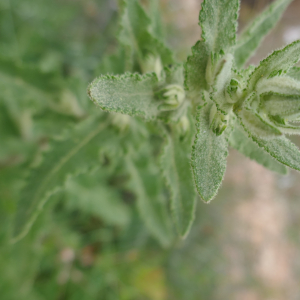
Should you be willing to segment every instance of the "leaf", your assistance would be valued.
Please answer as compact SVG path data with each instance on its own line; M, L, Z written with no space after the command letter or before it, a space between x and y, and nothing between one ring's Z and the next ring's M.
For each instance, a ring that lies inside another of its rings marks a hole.
M260 80L259 81L257 85L257 90L258 94L267 93L267 92L275 94L274 93L291 95L296 94L300 95L300 81L296 80L291 77L285 76L275 76L277 77L269 78L270 79L265 78Z
M247 128L247 131L251 132L252 135L258 136L266 138L274 138L274 137L282 135L281 131L278 129L273 125L264 120L259 114L253 111L250 111L246 109L242 109L238 114L240 121L243 125L244 128Z
M137 152L132 151L131 155L126 158L127 169L131 176L131 181L130 185L132 189L136 194L137 198L137 207L140 215L150 233L159 241L162 246L166 247L170 245L173 238L173 234L170 225L170 220L167 211L165 200L162 193L161 179L159 175L159 171L153 163L149 164L149 154L146 156L142 155L142 151Z
M67 207L70 209L78 209L83 213L89 214L100 217L106 223L110 225L123 226L129 225L130 217L130 213L129 209L122 200L120 193L116 189L115 187L108 185L108 179L106 174L107 170L99 170L99 169L91 173L78 175L80 176L76 178L68 178L64 191L67 199Z
M172 64L174 61L173 54L170 49L165 46L163 42L154 36L150 33L151 27L151 19L148 17L143 8L137 0L129 0L127 1L123 1L123 11L121 16L120 25L121 28L118 36L120 43L127 48L127 59L132 60L132 64L134 64L134 59L138 58L137 59L140 66L142 65L143 61L149 55L159 56L163 64Z
M196 195L192 171L190 163L192 146L194 137L193 122L190 114L189 119L189 129L183 137L178 127L178 125L172 126L170 133L166 132L166 141L160 161L162 172L165 178L171 194L171 205L174 221L178 231L181 236L184 237L188 234L194 219L196 200Z
M253 140L262 148L267 152L274 158L281 163L293 169L300 171L300 153L298 148L291 141L284 137L284 136L266 140L252 135L250 135Z
M228 153L228 140L229 128L222 135L218 136L210 129L210 123L209 118L212 105L209 104L199 109L197 116L197 122L196 124L197 132L192 151L192 166L196 185L198 192L204 201L208 202L216 195L222 181L226 168L226 161Z
M187 57L187 61L185 65L185 83L186 89L193 93L200 95L200 91L207 88L206 75L206 70L209 57L209 51L207 45L202 41L198 41L192 48L192 55Z
M300 94L296 95L286 95L275 93L270 92L260 95L261 101L260 107L261 107L263 111L267 112L269 114L274 116L278 115L283 118L286 117L299 114L300 110Z
M273 52L272 54L262 61L261 61L259 66L253 71L248 82L248 86L249 92L253 91L256 87L259 80L263 78L267 78L275 71L287 71L299 61L300 57L300 41L295 41L284 48Z
M262 165L272 171L274 171L282 175L287 174L287 168L283 165L279 163L275 160L267 153L256 144L240 126L234 130L230 136L229 140L230 146L237 150L244 155Z
M88 88L88 93L93 102L101 107L101 109L111 112L117 112L133 116L135 115L142 116L146 119L153 119L157 116L159 101L155 102L153 90L158 82L157 76L153 73L143 75L126 73L126 74L119 76L109 76L111 75L101 76L93 81Z
M231 51L231 48L235 45L236 39L237 22L239 6L239 0L204 0L200 14L199 18L202 31L202 38L205 43L208 47L210 52L218 53L222 50L226 53Z
M234 54L237 68L241 68L253 54L260 44L265 35L267 35L270 31L277 23L281 17L283 13L287 7L293 0L277 0L270 5L266 10L257 17L255 19L240 35L236 45Z
M295 67L291 68L288 72L287 75L299 81L300 81L300 67Z
M18 205L17 214L15 219L14 234L14 242L22 239L28 232L43 208L49 197L63 187L67 178L72 175L73 176L85 171L96 164L99 158L99 151L108 141L111 145L113 134L107 128L107 123L104 121L102 116L94 116L81 123L76 126L66 134L63 140L55 140L50 143L50 150L44 155L42 163L36 168L31 171L27 183L22 192Z

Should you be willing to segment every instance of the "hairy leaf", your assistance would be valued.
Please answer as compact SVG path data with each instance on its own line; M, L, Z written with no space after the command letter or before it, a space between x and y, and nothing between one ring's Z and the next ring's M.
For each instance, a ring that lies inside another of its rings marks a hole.
M248 85L249 92L255 89L258 81L263 78L267 78L275 72L279 71L283 72L287 71L299 61L300 57L300 41L295 41L284 48L280 50L275 51L269 56L267 58L260 62L259 66L255 69L251 75L249 80Z
M211 130L209 117L212 106L213 105L209 104L199 109L197 116L197 125L196 123L197 132L192 151L192 165L196 186L199 193L203 200L207 202L211 200L216 194L221 184L226 168L226 161L228 153L228 139L227 133L228 131L219 136L218 136Z
M191 115L188 121L186 118L189 127L187 132L183 134L180 130L180 126L174 126L170 133L166 132L166 139L167 139L161 158L161 169L171 193L171 206L174 220L178 231L181 236L185 237L188 233L194 219L196 200L196 194L191 166L190 163L192 144L194 137L193 125Z
M260 44L265 35L267 35L270 31L277 23L287 7L293 0L278 0L273 3L262 13L257 17L254 20L241 34L239 37L236 45L234 54L237 68L241 68L253 54Z
M28 183L22 191L15 220L14 239L16 241L24 237L28 232L49 198L54 193L62 188L68 176L78 174L86 171L89 167L94 166L99 158L99 152L102 146L109 141L111 143L111 133L107 128L107 123L103 121L103 116L98 117L92 117L70 130L62 140L55 140L50 143L50 150L44 155L42 163L36 168L32 170L28 179Z
M300 113L300 94L296 95L287 95L275 93L270 92L270 93L263 94L260 96L261 100L261 105L260 105L263 110L264 111L274 116L278 115L282 117L282 118L292 116L290 115L295 115Z
M158 82L157 76L153 73L144 75L142 76L138 74L130 74L129 73L119 76L101 76L93 81L88 88L88 93L91 99L103 109L112 112L117 112L125 114L142 116L147 119L154 119L157 115L159 102L155 102L153 90Z
M192 93L196 93L196 94L200 95L200 91L207 88L206 77L206 70L209 57L209 51L207 45L202 41L198 41L192 48L192 55L188 57L185 66L185 85L188 90Z
M279 137L267 140L253 136L251 136L254 141L274 158L281 163L293 169L300 171L300 152L298 148L288 139L284 137Z
M287 169L285 166L278 162L262 149L250 138L249 138L247 133L241 127L235 129L232 133L229 139L230 146L237 150L244 155L249 158L253 160L267 168L280 174L287 174Z
M205 0L203 1L199 19L202 30L202 38L205 43L208 47L210 51L214 53L219 53L222 49L225 53L231 51L231 48L235 45L236 39L237 22L239 6L239 0Z
M300 67L295 67L291 68L288 72L287 75L299 81L300 81Z
M265 78L259 81L257 85L257 90L258 94L267 93L265 92L284 94L290 94L288 95L296 94L300 95L300 81L296 80L291 77L285 76L275 76L277 77L269 78L270 79Z
M247 130L252 134L256 136L267 138L274 138L274 137L282 135L281 131L278 129L273 125L264 120L258 113L244 109L238 113L240 120L240 121Z

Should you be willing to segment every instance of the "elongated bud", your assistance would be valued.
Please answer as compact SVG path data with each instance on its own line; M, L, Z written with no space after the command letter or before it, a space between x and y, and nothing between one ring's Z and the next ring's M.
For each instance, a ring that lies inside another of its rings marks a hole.
M162 100L162 104L157 108L162 111L167 110L173 110L177 108L181 105L185 98L185 92L182 86L175 84L171 84L162 88L155 93L156 97L160 100Z
M213 132L218 136L222 134L225 130L227 128L228 120L228 115L226 116L217 110L216 106L214 105L213 105L210 112L210 127Z

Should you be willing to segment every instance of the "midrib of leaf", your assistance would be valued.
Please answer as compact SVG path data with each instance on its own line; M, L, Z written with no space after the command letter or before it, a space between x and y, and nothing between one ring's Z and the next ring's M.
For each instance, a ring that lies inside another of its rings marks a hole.
M86 145L99 133L108 125L104 123L101 124L85 138L73 149L59 161L57 165L52 169L46 177L42 184L37 191L32 203L35 203L39 198L44 189L56 173L81 149ZM20 234L13 238L12 242L14 243L20 240L27 235L32 225L36 219L39 213L48 199L59 187L55 188L45 195L43 200L38 204L37 208L33 214L27 222Z

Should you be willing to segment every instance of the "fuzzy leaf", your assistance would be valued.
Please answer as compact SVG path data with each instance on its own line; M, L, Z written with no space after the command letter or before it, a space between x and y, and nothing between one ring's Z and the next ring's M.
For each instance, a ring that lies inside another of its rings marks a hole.
M165 200L161 191L162 185L158 170L155 166L155 164L150 164L147 162L149 153L146 157L142 155L141 156L142 150L137 153L132 150L131 157L128 156L126 160L127 169L131 176L131 180L130 185L132 189L136 194L137 198L137 208L142 219L145 223L150 233L165 247L169 246L173 238L170 221L167 211Z
M277 77L269 78L270 79L265 78L260 80L259 81L257 85L257 93L260 94L268 92L273 93L286 94L291 95L296 94L300 95L300 81L296 80L291 77L285 76L275 76Z
M206 71L209 55L209 51L207 45L202 41L198 41L192 48L192 55L188 57L185 66L185 85L188 90L192 93L200 94L200 91L207 88L206 77Z
M199 18L202 31L202 38L205 43L208 47L210 51L214 53L219 53L222 49L225 53L230 52L231 48L235 45L236 39L237 22L239 6L239 0L204 0L200 14Z
M278 0L273 3L262 13L243 31L239 37L236 45L234 54L237 68L241 68L253 54L260 44L265 35L267 35L270 31L277 23L281 17L283 13L287 7L293 0Z
M274 158L281 163L293 169L300 171L300 153L298 148L288 139L284 137L284 136L266 140L266 139L259 138L252 135L250 135L254 141Z
M248 85L249 92L253 91L256 87L258 81L263 78L268 78L274 72L279 71L283 72L287 71L299 61L300 57L300 41L295 41L284 48L273 52L272 54L262 61L261 61L259 66L255 69L251 75L249 80Z
M178 232L183 238L187 235L194 219L196 200L196 194L190 160L193 138L194 140L194 133L192 120L190 116L189 129L183 137L178 127L178 125L174 126L170 133L166 132L166 143L161 158L161 169L171 193L171 205L173 216Z
M265 121L258 113L244 109L238 113L238 117L240 118L240 121L243 125L243 127L250 131L253 135L266 138L274 138L274 137L282 135L281 131L278 129L273 125Z
M157 115L159 102L155 102L153 90L158 82L157 76L153 73L143 75L126 73L126 74L119 76L101 76L93 81L88 88L88 93L93 102L98 105L104 110L126 114L133 116L135 115L142 116L147 119L154 119Z
M261 100L261 108L266 112L271 115L275 116L278 115L282 117L282 118L291 116L292 115L296 115L300 113L300 94L296 95L286 95L275 93L265 93L260 96Z
M196 126L197 132L192 152L192 165L196 186L199 193L203 200L207 202L213 199L217 192L221 184L226 168L226 161L228 153L228 142L227 137L228 129L222 135L218 136L210 129L210 123L209 118L212 105L208 104L200 109L198 113Z
M291 68L288 72L287 75L299 81L300 81L300 67L295 67Z
M68 176L78 174L86 171L89 167L94 166L99 157L99 149L108 141L112 144L111 133L107 128L107 124L103 121L103 117L92 117L76 126L66 134L63 140L55 140L50 143L50 150L44 155L42 163L36 168L32 170L28 179L27 184L24 188L21 194L21 198L18 204L18 208L15 221L14 234L14 240L16 241L24 237L28 232L45 205L50 196L62 188Z
M274 171L282 175L287 174L287 169L285 166L278 162L262 149L250 138L249 138L247 133L241 127L235 129L232 133L229 140L230 146L237 150L244 155L262 165L272 171Z

